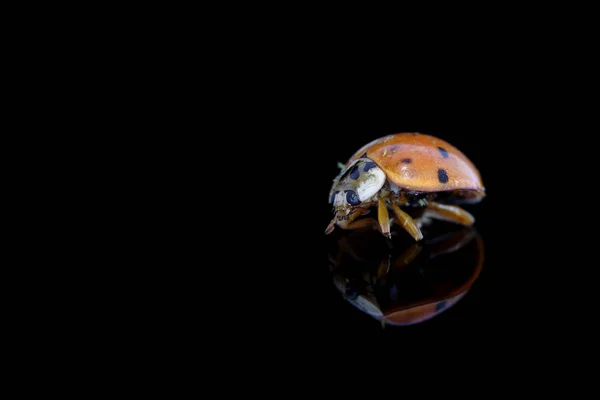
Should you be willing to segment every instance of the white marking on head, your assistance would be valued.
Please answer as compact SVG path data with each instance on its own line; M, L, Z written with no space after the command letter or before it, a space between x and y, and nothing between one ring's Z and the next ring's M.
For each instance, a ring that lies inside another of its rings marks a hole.
M370 159L362 158L354 161L334 179L334 182L330 191L330 200L337 209L349 209L360 205L360 203L371 200L374 195L376 195L386 182L386 177L384 172ZM368 167L367 171L364 170Z
M376 194L383 186L386 180L385 173L378 167L376 166L371 168L361 176L361 181L357 188L357 193L360 200L364 201L370 198Z
M346 195L342 190L335 195L333 205L336 207L341 207L345 205L346 203Z

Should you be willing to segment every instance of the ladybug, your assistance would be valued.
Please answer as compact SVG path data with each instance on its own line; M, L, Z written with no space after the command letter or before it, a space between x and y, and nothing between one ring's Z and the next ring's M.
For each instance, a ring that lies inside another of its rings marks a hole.
M476 219L458 205L478 203L486 196L480 173L473 163L458 149L442 139L422 133L396 133L376 139L365 145L352 155L333 182L329 195L329 203L333 205L334 216L324 233L329 234L338 226L343 229L353 229L371 226L377 228L385 236L391 239L391 224L397 223L417 241L423 238L421 226L432 218L444 220L470 227ZM377 207L377 218L357 218L369 213L371 207ZM409 211L416 209L422 211L422 215L414 220ZM390 208L395 218L390 218Z

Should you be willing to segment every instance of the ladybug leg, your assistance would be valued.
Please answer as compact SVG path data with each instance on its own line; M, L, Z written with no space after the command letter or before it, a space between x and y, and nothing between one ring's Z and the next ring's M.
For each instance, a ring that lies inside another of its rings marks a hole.
M387 225L388 229L387 230L387 234L384 230L386 225L384 223L383 225L375 218L370 217L368 218L364 218L353 222L345 226L344 225L344 229L365 229L369 228L377 230L385 236L389 237L391 234L389 227L391 224L392 220L389 221Z
M470 226L474 224L475 219L472 215L460 207L455 205L449 205L433 202L428 202L426 211L425 215L430 217L455 223L466 226Z
M335 228L335 226L337 218L334 215L334 217L331 221L327 227L325 231L325 234L330 234Z
M390 222L387 206L384 199L381 196L378 201L378 220L381 232L385 236L391 239L390 229L390 225L391 221Z
M400 208L395 202L392 202L392 209L397 218L395 221L398 225L402 226L414 239L416 242L424 238L419 227L417 223L412 217L402 210Z
M378 229L378 223L376 219L374 218L364 218L359 220L351 222L350 224L344 226L344 229L358 229L369 228Z
M337 215L332 219L325 231L325 234L330 234L335 228L336 224L343 229L358 229L371 226L374 221L375 223L375 227L377 226L375 220L371 218L372 221L368 221L368 218L362 219L355 221L355 219L363 215L368 214L369 210L367 209L358 209L345 220L339 221Z

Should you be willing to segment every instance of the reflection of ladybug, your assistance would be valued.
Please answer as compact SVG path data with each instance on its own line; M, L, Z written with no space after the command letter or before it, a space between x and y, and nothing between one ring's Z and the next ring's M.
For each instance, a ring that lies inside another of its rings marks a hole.
M485 196L485 190L479 172L472 162L460 151L449 143L433 136L417 133L400 133L383 137L367 144L357 151L348 161L335 179L329 194L330 202L334 207L335 215L327 228L326 233L330 233L337 226L346 229L358 228L370 225L376 227L386 236L390 237L390 223L395 222L401 226L417 241L423 238L420 228L420 221L415 221L402 207L414 207L425 208L425 216L451 221L466 226L473 225L474 217L456 204L480 202ZM370 207L376 205L378 209L377 220L371 218L362 220L357 218L368 213ZM390 220L387 207L391 208L396 218Z
M483 242L480 236L473 228L465 227L453 232L438 235L418 242L410 241L397 241L404 245L393 248L380 245L379 234L373 231L359 235L357 230L331 235L338 238L330 258L334 283L346 301L376 319L390 325L411 325L425 321L447 310L465 296L479 275L483 264L484 256Z
M394 311L389 311L379 319L390 325L413 325L430 319L449 308L457 302L468 292L468 288L453 297L435 302Z

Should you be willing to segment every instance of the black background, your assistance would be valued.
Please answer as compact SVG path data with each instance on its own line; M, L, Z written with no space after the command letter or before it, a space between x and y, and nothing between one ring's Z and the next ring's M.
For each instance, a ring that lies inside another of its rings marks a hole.
M14 215L19 234L11 237L19 256L44 255L32 239L59 239L52 252L85 265L102 264L91 272L116 279L126 292L147 291L144 296L136 296L124 320L143 318L178 335L224 334L249 348L265 342L289 352L299 343L332 346L342 342L354 344L353 351L371 343L407 343L423 339L432 342L453 337L482 341L484 348L493 349L499 336L520 341L555 332L556 323L582 321L573 315L573 295L590 272L580 260L580 212L573 212L582 202L575 165L585 137L576 119L569 112L569 97L560 95L558 84L549 85L536 74L536 67L514 63L513 68L483 68L476 63L455 67L441 56L428 64L416 57L406 61L412 68L393 68L396 64L381 61L389 68L382 74L322 58L316 53L301 61L292 54L286 59L226 70L214 86L214 94L197 99L173 94L151 97L153 105L133 109L125 125L110 107L103 116L82 114L68 132L78 133L83 123L93 121L90 145L74 144L70 136L47 136L45 140L61 147L68 157L56 159L58 153L47 154L60 169L53 175L40 162L30 165L26 179L18 179L16 202L23 212ZM344 301L330 279L325 229L332 216L327 196L338 165L371 140L397 132L420 132L440 137L460 149L479 167L488 194L481 204L469 206L485 244L485 265L472 291L453 307L432 320L414 326L382 328L379 323ZM77 246L53 233L58 226L85 244ZM31 150L26 137L19 142L22 153L12 154L16 160ZM47 193L53 193L63 212L48 200ZM77 195L67 196L54 177ZM53 192L31 183L44 180ZM62 215L71 215L73 226L62 221ZM83 159L92 164L90 170L80 168ZM91 232L100 239L92 240L81 232ZM43 140L34 147L45 153Z
M410 14L385 26L394 31L365 39L360 21L331 16L355 26L351 29L334 29L331 36L313 31L313 23L304 19L285 36L267 24L263 35L249 35L263 24L244 14L252 26L223 40L230 30L225 23L203 36L182 34L159 47L158 40L138 40L96 71L57 55L33 61L24 79L14 79L19 93L9 102L19 113L7 135L5 166L9 251L16 256L22 279L4 281L9 286L21 285L11 302L31 304L30 310L17 311L23 320L34 321L34 341L52 331L95 348L117 343L125 348L114 360L137 349L134 359L156 361L162 354L179 358L160 367L197 365L215 353L226 378L235 369L248 377L262 362L283 375L303 378L311 390L314 376L351 389L362 385L376 394L380 384L401 387L388 380L360 381L364 371L379 373L391 370L374 362L381 355L396 366L414 367L402 355L425 355L428 349L451 349L460 355L414 370L429 380L432 373L463 369L456 363L476 354L495 363L498 355L509 355L508 368L523 366L523 358L556 359L559 347L571 354L586 355L572 350L596 316L596 272L595 235L593 192L597 181L597 121L589 79L582 76L592 52L580 37L561 37L569 30L560 19L540 17L537 11L524 21L525 35L503 17L484 35L479 35L494 14L479 14L475 27L442 15L453 26L441 30L432 18L409 28ZM344 301L330 279L324 230L332 216L327 195L338 164L370 140L392 133L414 131L435 135L457 146L478 166L489 196L480 204L469 207L485 243L485 265L472 291L455 306L432 320L414 326L385 328ZM313 366L346 373L345 380L330 380L329 372L315 376ZM473 376L466 374L448 390L472 388ZM264 388L275 381L268 372L252 382ZM133 54L141 41L149 43L147 55ZM552 26L542 32L529 22L542 20ZM427 43L411 40L429 34ZM493 378L507 376L485 369ZM532 368L523 375L527 379L538 370ZM184 37L194 42L177 47ZM459 28L461 35L445 37Z

